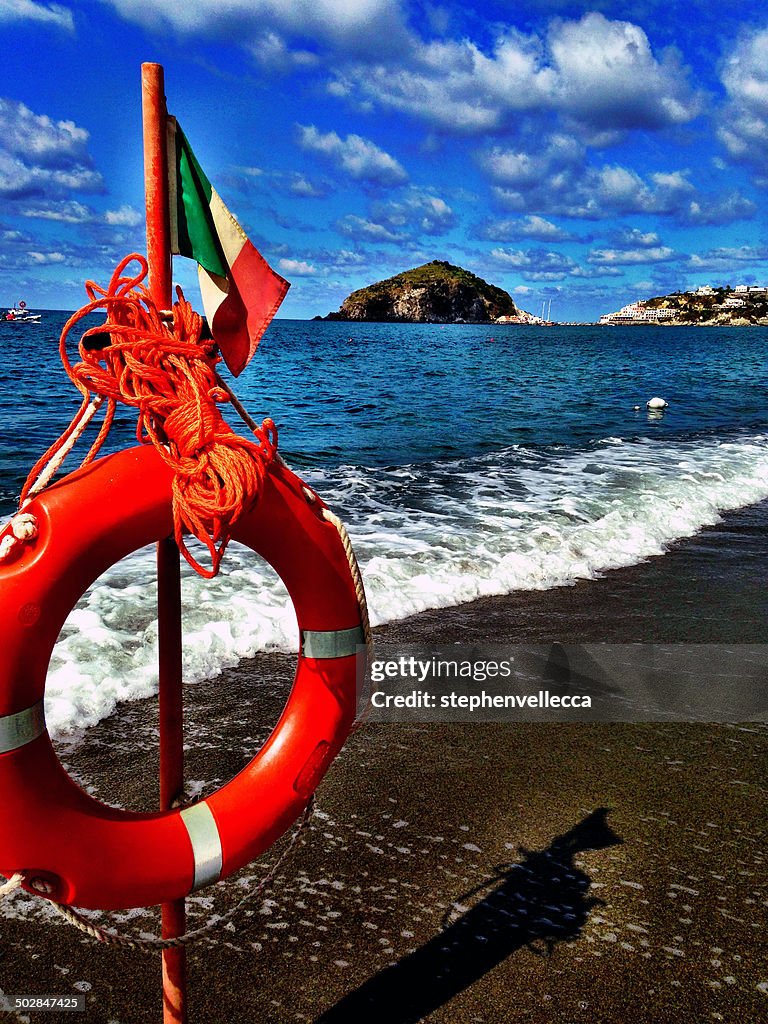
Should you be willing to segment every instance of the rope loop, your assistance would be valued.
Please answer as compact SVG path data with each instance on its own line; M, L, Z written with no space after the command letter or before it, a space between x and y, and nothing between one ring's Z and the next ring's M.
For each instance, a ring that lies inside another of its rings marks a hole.
M70 905L50 902L54 909L70 924L90 937L107 946L126 948L142 951L151 951L182 947L212 934L233 921L246 905L263 893L275 880L278 872L295 850L300 840L309 827L315 812L316 802L313 794L304 810L298 824L288 842L265 876L249 890L238 902L222 915L213 916L203 925L180 936L165 939L158 936L125 935L99 925ZM0 889L0 897L7 895L19 888L25 880L25 874L17 871ZM41 899L46 896L41 892Z
M21 504L44 487L102 402L107 406L102 425L81 466L91 463L106 440L118 402L137 409L137 440L153 445L173 473L172 503L175 540L188 563L205 579L216 576L235 521L257 501L267 469L277 451L277 430L271 418L252 426L253 439L235 433L223 418L218 405L230 401L230 394L215 370L220 359L214 341L202 337L204 322L176 287L177 300L171 311L159 310L144 283L148 273L147 260L137 253L125 257L115 270L106 289L89 280L85 286L89 302L71 316L62 330L59 351L65 370L82 397L82 405L66 430L33 467L21 493ZM66 346L71 332L85 317L99 310L107 315L104 324L88 327L79 341L80 361L72 363ZM183 537L189 532L205 545L212 565L208 569L190 553ZM0 559L6 557L0 544Z

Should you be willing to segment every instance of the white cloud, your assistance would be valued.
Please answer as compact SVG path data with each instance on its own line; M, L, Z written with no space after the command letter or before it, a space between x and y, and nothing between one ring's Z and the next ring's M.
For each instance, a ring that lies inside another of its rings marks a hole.
M498 152L486 164L493 178L502 183L494 188L494 193L501 207L521 211L528 210L596 220L616 214L649 213L670 213L681 208L683 201L693 190L693 186L681 174L653 175L646 181L633 169L614 164L596 168L576 164L561 167L548 165L546 153L533 157L540 173L527 178L510 174L508 164Z
M109 225L129 227L136 227L143 223L145 215L128 205L122 205L116 210L108 210L104 215L104 222Z
M69 120L56 121L46 115L35 114L22 102L0 97L0 145L4 151L44 166L60 166L63 161L82 161L87 159L88 132Z
M438 127L471 134L500 128L511 111L522 111L547 103L552 75L548 68L539 69L537 41L511 32L498 42L492 56L486 56L476 44L469 40L414 43L409 52L401 54L397 64L349 65L337 76L335 93L354 97L365 96L383 106L413 115Z
M382 186L390 186L400 184L407 180L407 174L398 161L372 142L355 134L351 134L342 139L335 131L321 132L313 125L305 126L299 125L299 144L306 150L317 153L329 159L338 167L354 179Z
M409 229L414 232L434 236L443 235L455 226L457 218L451 207L442 198L413 188L402 200L397 201L373 203L371 213L376 222L384 224L394 230Z
M768 70L768 27L742 36L722 66L721 75L729 100L719 115L718 135L732 159L754 167L758 174L758 183L768 185Z
M136 227L143 223L144 215L129 205L124 205L116 210L108 210L102 214L89 206L74 200L53 200L25 207L20 210L21 215L29 218L71 224L102 224L121 227Z
M552 281L561 280L570 275L577 269L577 265L573 259L560 252L541 250L511 250L496 248L490 252L490 258L500 266L516 270L521 273L524 279L531 281Z
M55 196L71 191L95 192L103 190L103 182L99 173L94 169L87 150L88 132L69 120L56 121L46 115L35 114L22 102L0 97L0 194L8 198L39 196Z
M701 195L689 202L679 217L682 223L696 225L712 226L728 224L738 220L749 219L753 217L757 211L757 205L737 192L732 192L722 196L710 195Z
M628 129L654 129L686 123L699 114L700 100L690 86L687 72L672 49L655 52L641 26L592 12L576 20L554 19L542 32L522 32L509 25L496 25L496 38L487 46L466 37L450 39L432 23L432 38L423 39L408 27L405 0L230 0L215 4L207 0L153 0L152 4L126 0L105 0L124 16L159 32L171 29L187 35L239 39L261 64L276 69L314 66L317 59L335 71L327 89L358 107L374 104L405 113L446 131L473 134L507 129L525 111L554 111L576 125L595 145L607 145Z
M0 22L31 21L54 26L70 32L74 32L74 23L71 11L67 8L56 3L48 4L38 3L31 0L0 0Z
M274 169L268 170L251 166L239 166L234 169L235 173L227 177L227 186L233 191L239 191L250 198L256 190L273 196L275 190L303 199L325 197L335 190L334 182L326 178L311 178L304 173Z
M83 167L66 170L29 166L20 160L4 153L0 150L0 196L7 199L12 199L61 195L74 191L93 193L103 191L103 181L100 174L91 168Z
M633 212L660 212L670 197L680 192L689 193L693 187L679 172L668 174L653 174L648 182L644 181L636 171L619 165L606 165L597 171L595 179L599 198L611 209Z
M84 244L61 239L55 242L18 231L0 230L0 268L11 271L13 281L18 281L18 269L26 268L60 267L65 264L70 268L89 267L88 276L92 276L94 267L102 267L102 280L108 279L109 275L126 251L122 246L118 249L110 243L91 238ZM82 292L82 282L78 286Z
M316 40L356 56L372 55L377 52L398 52L410 39L398 0L268 0L227 0L218 4L207 0L154 0L150 3L138 3L134 0L103 0L112 6L126 19L159 31L171 29L184 34L241 39L246 46L251 46L270 32L299 38Z
M613 277L624 276L621 267L604 264L604 265L581 267L574 268L570 273L570 277L582 278L590 280L596 277Z
M305 176L297 172L291 175L287 186L290 193L301 198L321 198L327 195L331 189L325 182L321 183L312 181Z
M668 246L656 246L654 247L642 247L635 249L603 249L593 250L587 257L589 263L601 266L626 266L665 262L682 258L681 256Z
M702 254L692 254L687 263L692 272L705 270L727 272L737 271L741 273L743 269L740 264L763 264L768 262L768 246L751 246L746 245L737 247L722 247L710 250Z
M584 269L574 259L562 252L543 249L505 249L497 247L491 250L490 257L499 266L515 270L527 281L542 282L558 281L567 278L592 278L600 276L619 276L623 273L619 268L606 265L594 266Z
M497 146L481 156L481 163L495 181L520 189L526 189L539 183L544 175L551 175L558 171L562 171L581 164L585 156L584 149L573 139L566 136L557 135L541 141L533 152L521 148L511 149Z
M552 222L540 216L534 214L522 218L514 219L490 219L484 222L476 228L475 233L477 237L490 240L505 242L527 239L549 242L572 240L574 236Z
M254 57L260 65L274 74L286 74L296 69L311 68L319 64L319 56L309 51L300 49L294 50L290 49L283 38L273 31L266 31L263 35L250 44L249 49Z
M658 233L651 231L645 231L635 228L622 228L612 233L611 238L618 245L624 248L643 247L654 247L660 245L660 239Z
M503 29L487 54L473 40L416 42L400 54L396 65L388 61L347 63L340 68L331 91L358 101L361 96L381 105L422 119L440 129L471 134L503 130L516 122L523 111L556 111L596 146L614 142L622 132L635 129L656 129L688 122L700 112L701 102L689 85L687 73L671 49L655 55L643 29L627 21L613 21L594 11L576 21L554 20L544 36Z
M498 205L503 209L539 216L556 215L595 220L605 219L616 215L649 214L668 216L684 224L724 224L754 216L755 204L737 192L711 195L698 192L690 179L688 170L659 171L643 177L634 169L618 164L589 165L584 146L558 133L548 138L542 136L534 150L496 146L479 155L479 163L494 184L493 193Z
M358 240L385 242L401 242L405 240L406 236L391 230L388 226L351 214L338 221L335 226L340 233L348 237Z
M27 255L33 265L42 265L59 264L67 261L67 256L63 253L56 251L40 252L42 251L29 251Z
M519 222L519 229L523 237L533 238L541 240L563 240L569 237L568 233L550 221L537 215L530 215Z
M318 272L315 267L307 262L288 258L281 258L279 261L279 269L287 274L297 276L310 276L314 275Z
M401 198L389 201L379 200L371 203L368 217L349 214L337 221L334 226L341 235L359 241L385 243L396 243L400 245L420 245L423 236L445 236L457 223L456 213L443 199L432 192L411 187L402 190Z
M339 250L335 250L331 253L330 258L334 265L340 267L356 267L364 264L368 261L369 256L353 250L348 250L343 249Z
M659 128L688 122L699 112L699 102L688 86L685 74L674 51L666 50L657 59L643 29L627 21L611 21L598 12L586 13L579 21L555 21L551 27L549 41L552 63L557 73L557 101L560 108L578 119L599 129Z
M42 206L42 205L26 207L21 210L21 215L26 217L72 224L77 223L84 223L92 220L94 216L94 211L86 205L76 201L61 201Z

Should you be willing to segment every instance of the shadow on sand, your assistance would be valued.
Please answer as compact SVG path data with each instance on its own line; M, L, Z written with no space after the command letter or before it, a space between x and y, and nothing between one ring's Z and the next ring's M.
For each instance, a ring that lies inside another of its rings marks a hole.
M522 861L498 866L493 876L459 898L445 917L442 932L395 964L382 970L321 1015L315 1024L416 1024L517 951L524 948L548 957L557 943L578 938L592 908L602 902L588 895L591 881L588 875L574 864L574 857L584 851L603 849L623 842L607 824L607 808L599 808L542 851L521 850Z

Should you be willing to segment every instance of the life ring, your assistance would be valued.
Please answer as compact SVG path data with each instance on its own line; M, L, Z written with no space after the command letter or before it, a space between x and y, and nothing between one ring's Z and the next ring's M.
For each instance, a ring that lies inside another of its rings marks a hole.
M301 480L277 460L270 465L258 503L237 522L232 535L270 563L286 585L295 607L301 636L295 681L282 714L268 741L244 769L210 797L183 809L143 814L108 807L84 792L61 766L44 726L43 701L48 662L62 625L81 594L111 565L137 548L171 534L171 474L153 448L140 446L103 458L48 488L24 510L36 516L39 533L0 567L0 620L4 637L0 674L0 798L5 825L0 836L0 871L7 876L21 870L30 891L46 890L50 899L87 908L116 909L152 905L182 897L241 868L272 844L298 817L349 733L356 711L356 646L363 643L360 611L348 562L337 529L322 517L323 502L307 498Z

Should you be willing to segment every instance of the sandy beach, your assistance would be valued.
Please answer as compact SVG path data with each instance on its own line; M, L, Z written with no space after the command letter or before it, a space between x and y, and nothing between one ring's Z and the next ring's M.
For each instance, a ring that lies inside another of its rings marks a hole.
M754 1022L765 1012L768 983L765 961L766 726L680 724L366 725L353 735L319 791L319 810L306 837L269 891L216 939L189 950L191 1021L350 1024L354 1022L464 1024L615 1022ZM738 511L662 557L576 586L490 599L416 616L376 630L380 640L445 642L761 642L766 624L766 505ZM102 1024L159 1021L161 1012L158 956L102 949L51 915L42 904L18 894L3 905L1 985L5 993L86 993L87 1020ZM209 793L247 761L276 717L293 673L293 658L274 655L246 663L209 682L187 688L187 773L190 796ZM154 806L156 703L150 700L126 705L73 749L60 745L61 755L81 782L111 802L143 810ZM224 912L267 867L269 856L234 880L189 900L192 926ZM156 931L155 911L117 914L121 930Z

